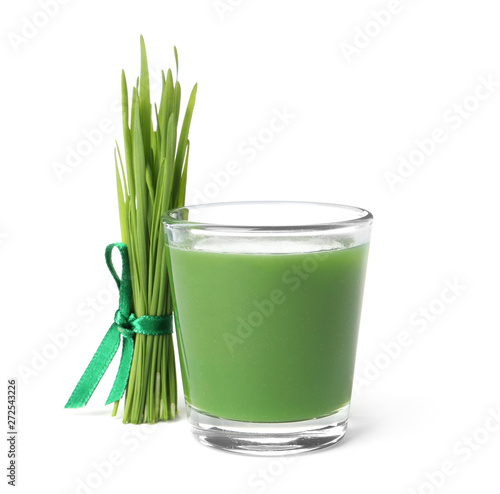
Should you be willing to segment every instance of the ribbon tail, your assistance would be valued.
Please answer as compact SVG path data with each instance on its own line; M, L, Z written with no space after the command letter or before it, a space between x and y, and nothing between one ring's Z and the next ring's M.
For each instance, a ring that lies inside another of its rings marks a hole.
M123 345L121 358L118 371L112 388L105 405L121 400L124 393L128 382L134 349L134 342L132 337L123 337Z
M120 333L117 329L114 323L109 329L79 381L64 408L80 408L86 405L109 365L113 359L118 349L120 342Z

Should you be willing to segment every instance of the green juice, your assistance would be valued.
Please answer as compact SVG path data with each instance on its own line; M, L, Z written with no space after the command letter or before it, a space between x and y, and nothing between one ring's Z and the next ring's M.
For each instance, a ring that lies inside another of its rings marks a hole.
M359 322L368 250L368 244L346 249L296 254L272 254L230 253L190 250L168 247L175 307L177 336L186 402L203 413L227 419L256 422L282 422L306 420L329 415L350 403Z

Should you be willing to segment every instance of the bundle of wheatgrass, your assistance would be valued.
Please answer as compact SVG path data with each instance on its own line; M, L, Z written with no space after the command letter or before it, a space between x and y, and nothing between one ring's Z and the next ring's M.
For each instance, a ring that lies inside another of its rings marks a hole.
M164 316L172 313L172 302L168 279L165 245L160 216L169 209L184 205L188 167L189 147L188 135L196 96L197 85L192 89L180 132L178 134L181 94L181 88L178 80L174 83L171 70L166 75L162 72L162 90L159 108L155 105L153 110L150 99L149 75L145 44L141 35L141 72L132 93L130 112L126 78L122 71L122 99L125 166L118 144L115 151L117 186L122 240L128 247L132 282L133 302L132 310L137 318L145 315ZM172 335L151 335L135 334L133 358L125 398L124 423L153 423L174 418L177 411L177 394L175 361ZM177 75L179 70L177 52L174 46ZM117 410L119 402L115 402L113 416Z

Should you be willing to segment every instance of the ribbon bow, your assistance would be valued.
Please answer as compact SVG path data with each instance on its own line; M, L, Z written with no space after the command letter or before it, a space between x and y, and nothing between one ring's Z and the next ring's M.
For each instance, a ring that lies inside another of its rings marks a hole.
M126 389L131 366L134 349L134 334L139 333L147 335L161 335L173 333L172 315L162 316L152 316L146 315L138 318L131 312L132 296L132 288L130 268L127 246L121 242L108 245L105 252L106 263L119 289L119 307L115 314L114 321L109 329L75 388L64 408L77 408L84 407L87 403L115 355L120 345L120 340L123 335L123 345L121 358L118 370L113 386L106 402L106 406L121 399ZM122 260L122 278L120 279L112 263L112 251L114 247L119 249Z

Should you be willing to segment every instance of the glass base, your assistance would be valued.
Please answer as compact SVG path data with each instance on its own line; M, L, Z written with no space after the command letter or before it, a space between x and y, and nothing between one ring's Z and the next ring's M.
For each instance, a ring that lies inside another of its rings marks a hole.
M346 432L349 414L349 404L328 416L304 421L272 423L247 422L225 419L208 415L186 403L188 421L194 435L202 444L219 449L247 455L268 456L280 456L307 452L331 446L340 440Z

